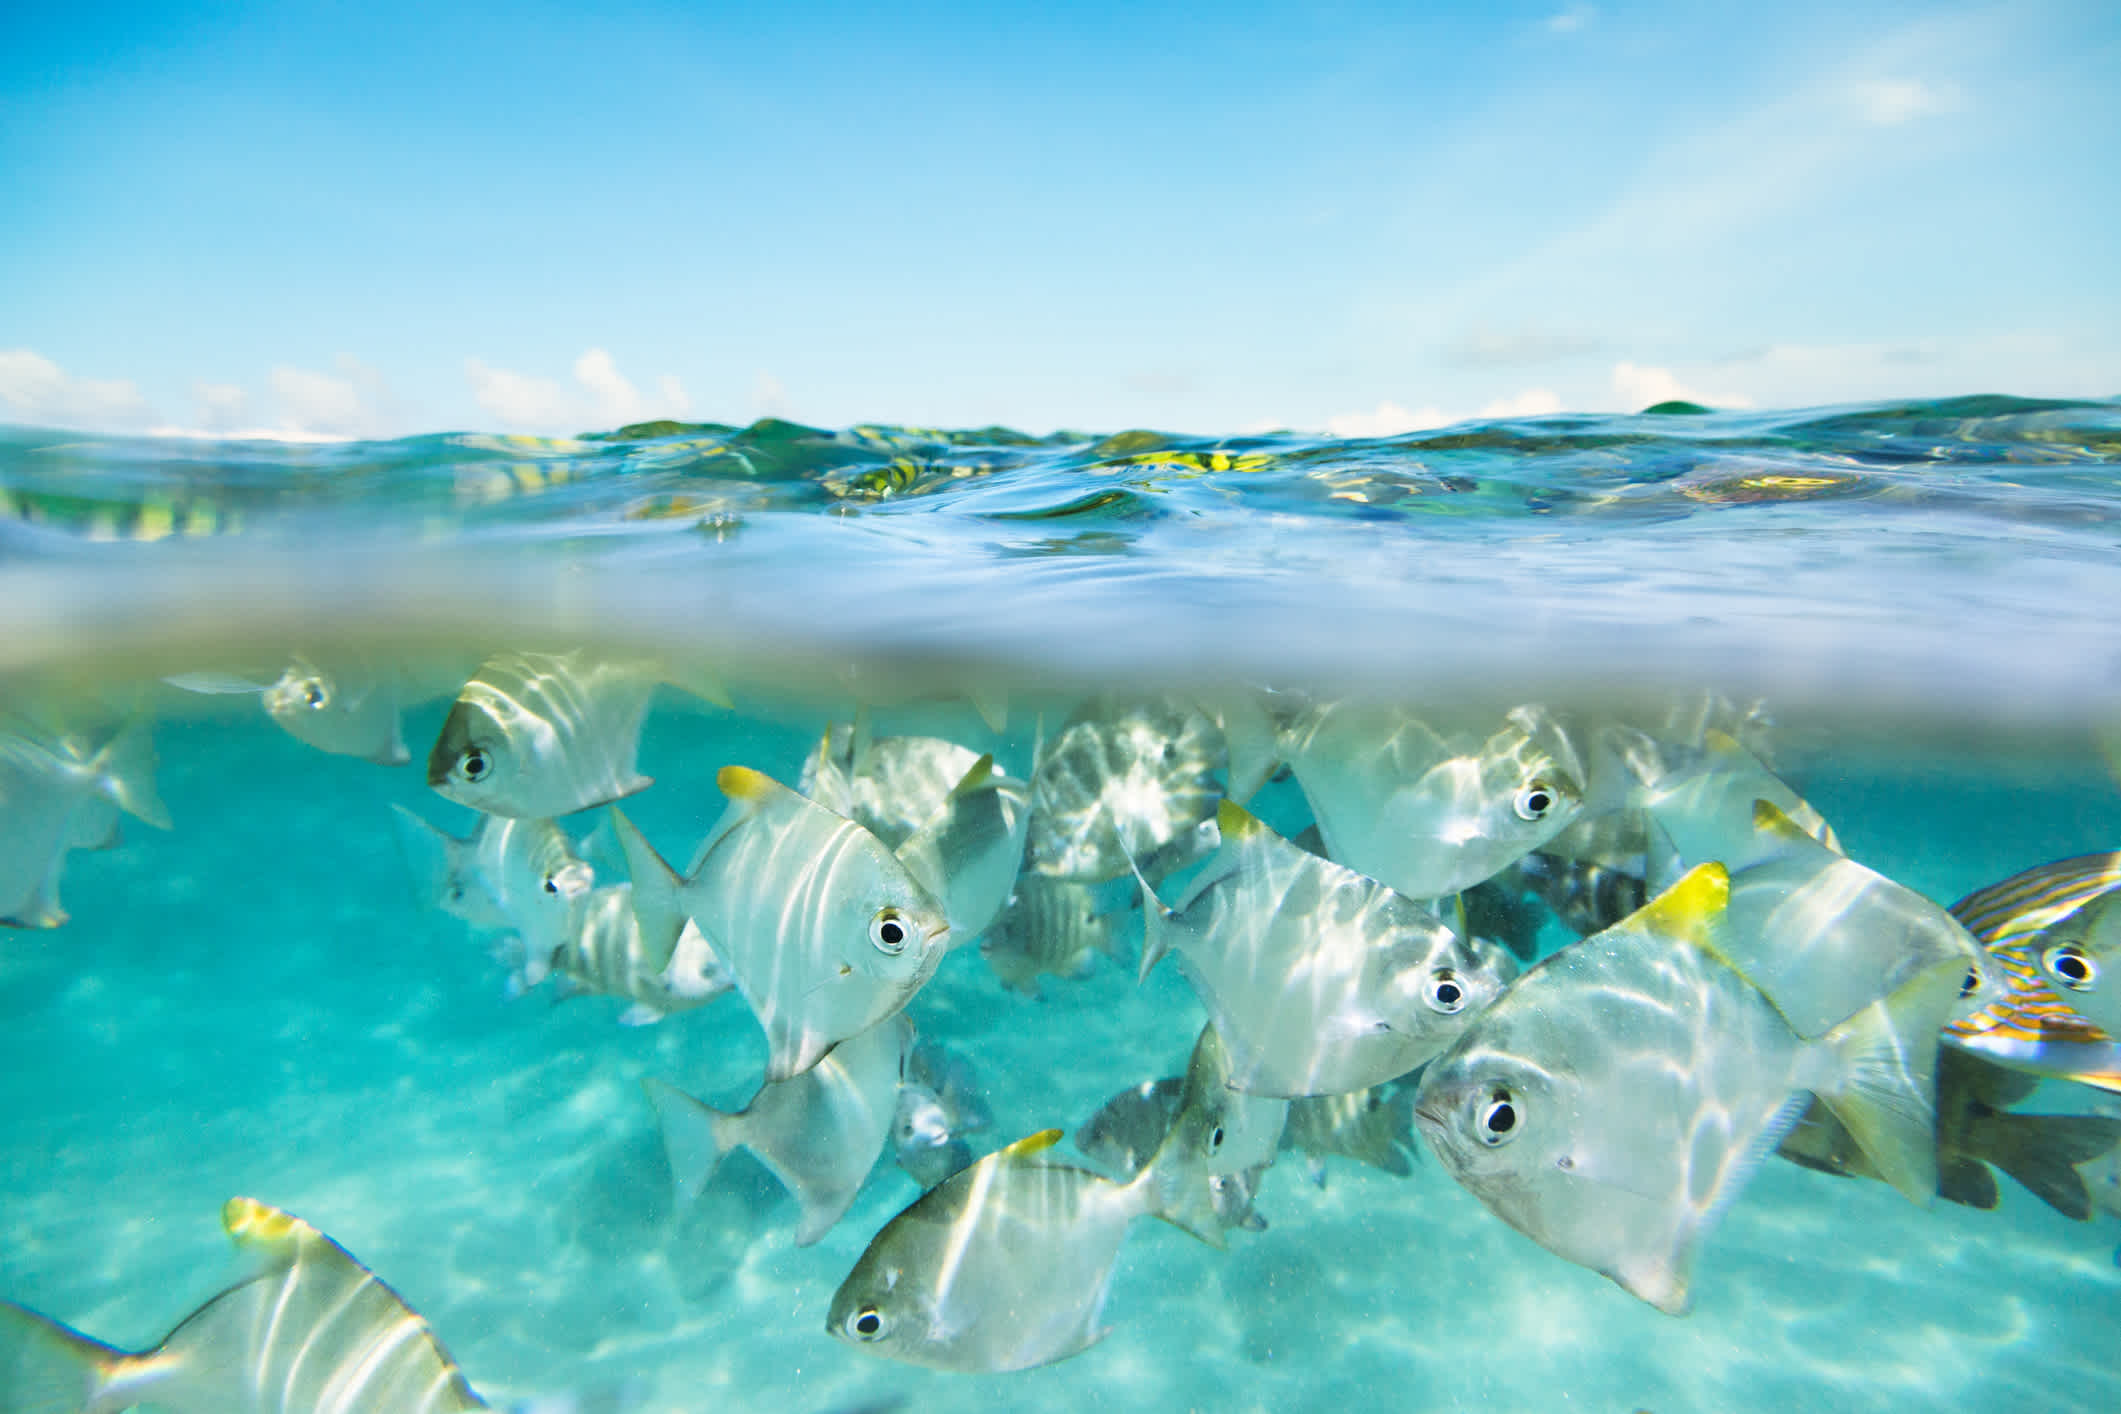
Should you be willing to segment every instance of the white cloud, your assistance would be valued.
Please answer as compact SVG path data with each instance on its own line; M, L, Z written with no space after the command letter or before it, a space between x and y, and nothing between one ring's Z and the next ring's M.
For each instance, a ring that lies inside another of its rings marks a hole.
M380 438L396 434L392 395L379 370L343 352L335 359L332 373L284 365L273 368L267 383L280 406L280 428L294 434L343 438Z
M1578 3L1569 5L1561 11L1546 18L1542 23L1546 31L1559 34L1577 32L1589 25L1596 16L1597 8L1588 4Z
M195 418L200 429L206 431L229 430L242 427L247 419L249 400L247 391L238 384L198 381L193 384Z
M152 420L153 412L132 381L87 379L71 375L50 359L27 349L0 350L0 406L4 406L9 420L92 429L133 430Z
M1478 417L1493 419L1540 416L1558 413L1563 410L1563 403L1558 394L1547 388L1533 388L1486 404L1479 410Z
M1342 438L1367 438L1386 437L1448 425L1454 419L1440 409L1429 407L1411 410L1391 401L1381 401L1374 411L1341 414L1327 418L1326 427L1331 436Z
M1888 126L1897 125L1913 119L1951 111L1960 106L1959 91L1951 85L1935 85L1912 79L1876 79L1851 83L1850 94L1863 117L1871 123Z
M1755 403L1745 395L1733 392L1707 393L1698 391L1667 368L1620 362L1613 367L1611 375L1612 385L1627 411L1635 411L1664 402L1683 401L1718 408L1751 408Z
M769 372L761 370L754 381L751 400L754 418L789 418L790 404L786 388L780 380Z
M586 426L613 427L662 418L682 419L690 411L690 400L676 375L665 374L656 379L654 395L645 397L619 370L609 351L593 347L584 351L572 364L574 388L569 389L557 381L493 366L476 357L465 360L466 374L479 407L505 425L543 430L571 430Z

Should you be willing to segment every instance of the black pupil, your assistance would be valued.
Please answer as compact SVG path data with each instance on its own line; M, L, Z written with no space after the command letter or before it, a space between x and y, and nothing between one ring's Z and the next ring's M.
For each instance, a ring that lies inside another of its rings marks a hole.
M312 683L306 688L305 699L307 704L313 708L321 708L325 702L325 694L319 685Z
M1512 1130L1516 1122L1514 1107L1507 1101L1499 1101L1491 1106L1485 1121L1487 1129L1493 1134L1505 1134Z
M488 768L487 757L480 751L476 749L466 753L463 759L463 771L468 778L475 780L485 775Z
M1960 996L1964 997L1974 992L1978 986L1979 978L1977 970L1970 968L1960 990Z
M857 1315L854 1328L859 1335L869 1336L877 1334L881 1327L880 1316L873 1310L865 1310Z
M544 885L545 891L551 894L557 894L559 891L555 877L548 875L544 881Z
M1209 1142L1211 1150L1219 1149L1224 1142L1225 1136L1223 1127L1217 1126L1212 1131L1209 1137Z
M1550 798L1545 792L1536 790L1527 796L1526 803L1527 809L1536 814L1544 813L1549 807L1551 803Z
M880 927L879 936L885 944L895 946L901 944L904 939L904 931L900 924L894 920L886 920Z
M2083 958L2073 953L2063 953L2056 959L2055 968L2065 979L2075 982L2081 982L2088 978L2089 970Z
M1460 989L1453 983L1445 982L1438 985L1436 995L1438 1000L1445 1005L1457 1004L1461 996Z

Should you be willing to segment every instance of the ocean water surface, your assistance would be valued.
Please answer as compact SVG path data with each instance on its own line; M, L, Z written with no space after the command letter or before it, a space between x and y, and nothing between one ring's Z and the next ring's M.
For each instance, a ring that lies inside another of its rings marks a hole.
M1042 745L1091 700L1364 698L1488 731L1533 702L1578 721L1733 722L1836 830L1848 855L1942 904L2036 864L2121 845L2121 403L1984 398L1773 413L1547 417L1346 443L1277 433L1226 438L658 424L566 441L463 434L330 446L136 439L0 428L0 710L11 727L98 740L150 720L167 832L127 817L115 845L65 855L59 927L0 930L0 1295L130 1350L150 1346L229 1278L220 1204L238 1193L299 1213L399 1291L493 1404L580 1395L583 1409L840 1411L903 1408L1850 1410L2121 1407L2121 1224L2112 1166L2084 1170L2094 1216L2073 1221L2005 1177L1997 1209L1912 1205L1887 1186L1768 1161L1708 1239L1691 1314L1673 1318L1518 1235L1421 1151L1408 1174L1285 1153L1255 1197L1265 1224L1217 1251L1162 1223L1137 1222L1120 1254L1098 1345L1054 1365L1010 1374L949 1374L879 1360L825 1333L830 1298L875 1233L922 1191L885 1153L847 1214L813 1247L794 1244L795 1203L748 1154L731 1158L696 1203L676 1200L644 1077L734 1108L760 1081L766 1044L738 996L643 1027L617 1024L622 1001L511 990L491 942L423 897L391 806L468 835L476 817L430 790L424 765L458 690L489 654L526 650L654 658L693 690L656 689L625 814L680 865L723 811L716 771L745 764L792 785L831 722L951 738L1028 779ZM953 952L907 1008L921 1032L969 1061L993 1116L974 1151L1087 1120L1117 1090L1183 1069L1204 1012L1175 966L1135 979L1130 919L1119 958L1009 991L970 946ZM321 752L274 725L254 690L299 656L369 665L398 685L407 764ZM1310 821L1303 793L1276 778L1251 808L1290 836ZM2023 1110L2090 1114L2113 1097L2050 1079ZM579 838L607 812L562 820Z

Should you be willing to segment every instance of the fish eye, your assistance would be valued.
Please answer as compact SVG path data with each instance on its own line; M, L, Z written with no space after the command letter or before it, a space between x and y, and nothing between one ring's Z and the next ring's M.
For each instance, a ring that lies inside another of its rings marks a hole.
M467 749L458 759L456 771L465 781L475 783L485 779L493 769L493 760L483 748L474 746Z
M1523 786L1517 793L1513 802L1513 808L1520 819L1530 822L1541 820L1552 810L1556 803L1556 793L1544 782L1536 779Z
M1463 1009L1466 1003L1465 990L1452 969L1439 969L1429 979L1426 990L1426 1000L1433 1009L1446 1015L1454 1014Z
M873 917L869 929L870 940L878 950L888 955L897 956L919 937L919 929L896 908L886 908Z
M1211 1153L1218 1152L1225 1142L1225 1131L1222 1125L1216 1125L1208 1136L1208 1146Z
M869 1342L881 1339L888 1331L888 1324L879 1309L873 1306L864 1306L851 1314L844 1324L845 1331L857 1340Z
M2089 991L2097 982L2097 968L2092 958L2075 944L2061 944L2047 949L2042 958L2043 965L2049 973L2072 991Z
M316 678L305 679L300 685L302 700L312 710L321 710L329 705L330 697L326 686Z
M1479 1112L1478 1127L1481 1141L1490 1147L1499 1147L1515 1137L1520 1118L1509 1090L1497 1087L1490 1095L1487 1102Z
M1972 995L1978 988L1980 984L1980 975L1978 967L1970 966L1961 987L1959 994L1962 998Z
M543 880L543 887L545 892L551 895L559 895L560 887L556 875L548 873Z

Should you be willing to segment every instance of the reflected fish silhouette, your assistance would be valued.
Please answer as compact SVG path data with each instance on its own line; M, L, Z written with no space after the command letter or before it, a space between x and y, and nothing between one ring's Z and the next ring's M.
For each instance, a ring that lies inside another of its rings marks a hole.
M252 1265L249 1274L186 1318L155 1348L137 1354L112 1348L19 1306L0 1302L0 1410L36 1414L125 1409L141 1403L200 1414L325 1414L348 1411L430 1414L486 1408L423 1319L338 1244L299 1218L244 1197L224 1205L223 1225Z
M59 880L67 852L74 849L100 849L117 842L120 809L162 830L171 824L153 782L156 759L148 723L143 718L119 730L101 748L91 751L77 734L51 734L22 724L11 730L0 726L0 924L37 928L57 928L69 918L59 899Z
M1174 948L1230 1054L1230 1084L1253 1094L1291 1097L1355 1091L1405 1074L1442 1050L1516 973L1516 963L1500 948L1459 937L1426 907L1376 881L1285 840L1241 807L1225 800L1217 815L1221 844L1172 910L1164 910L1144 883L1144 977L1166 951Z
M428 759L428 784L448 799L491 814L522 818L552 818L620 799L652 784L635 766L642 724L662 670L651 662L600 662L579 651L564 654L508 653L488 658L458 694Z
M633 900L644 934L661 937L689 916L724 962L765 1030L769 1049L766 1079L784 1080L814 1066L833 1045L869 1029L901 1009L933 973L950 941L943 906L874 834L753 770L730 766L716 777L730 804L698 852L694 873L682 880L622 815L613 814L633 882Z
M2110 1092L2121 1092L2121 914L2114 901L2121 896L2121 851L2074 857L2038 866L1966 896L1951 909L1985 950L1996 992L1971 1014L1954 1020L1945 1030L1946 1042L2013 1068L2074 1080Z
M1600 1273L1668 1314L1688 1310L1699 1247L1757 1167L1803 1111L1808 1090L1826 1102L1888 1173L1935 1168L1927 1068L1918 1081L1905 1068L1906 1013L1926 1016L1958 989L1957 968L1930 969L1813 1042L1799 1038L1766 995L1724 958L1729 880L1722 864L1701 865L1620 925L1561 950L1527 972L1426 1070L1416 1094L1415 1121L1446 1170L1495 1214L1556 1254Z

